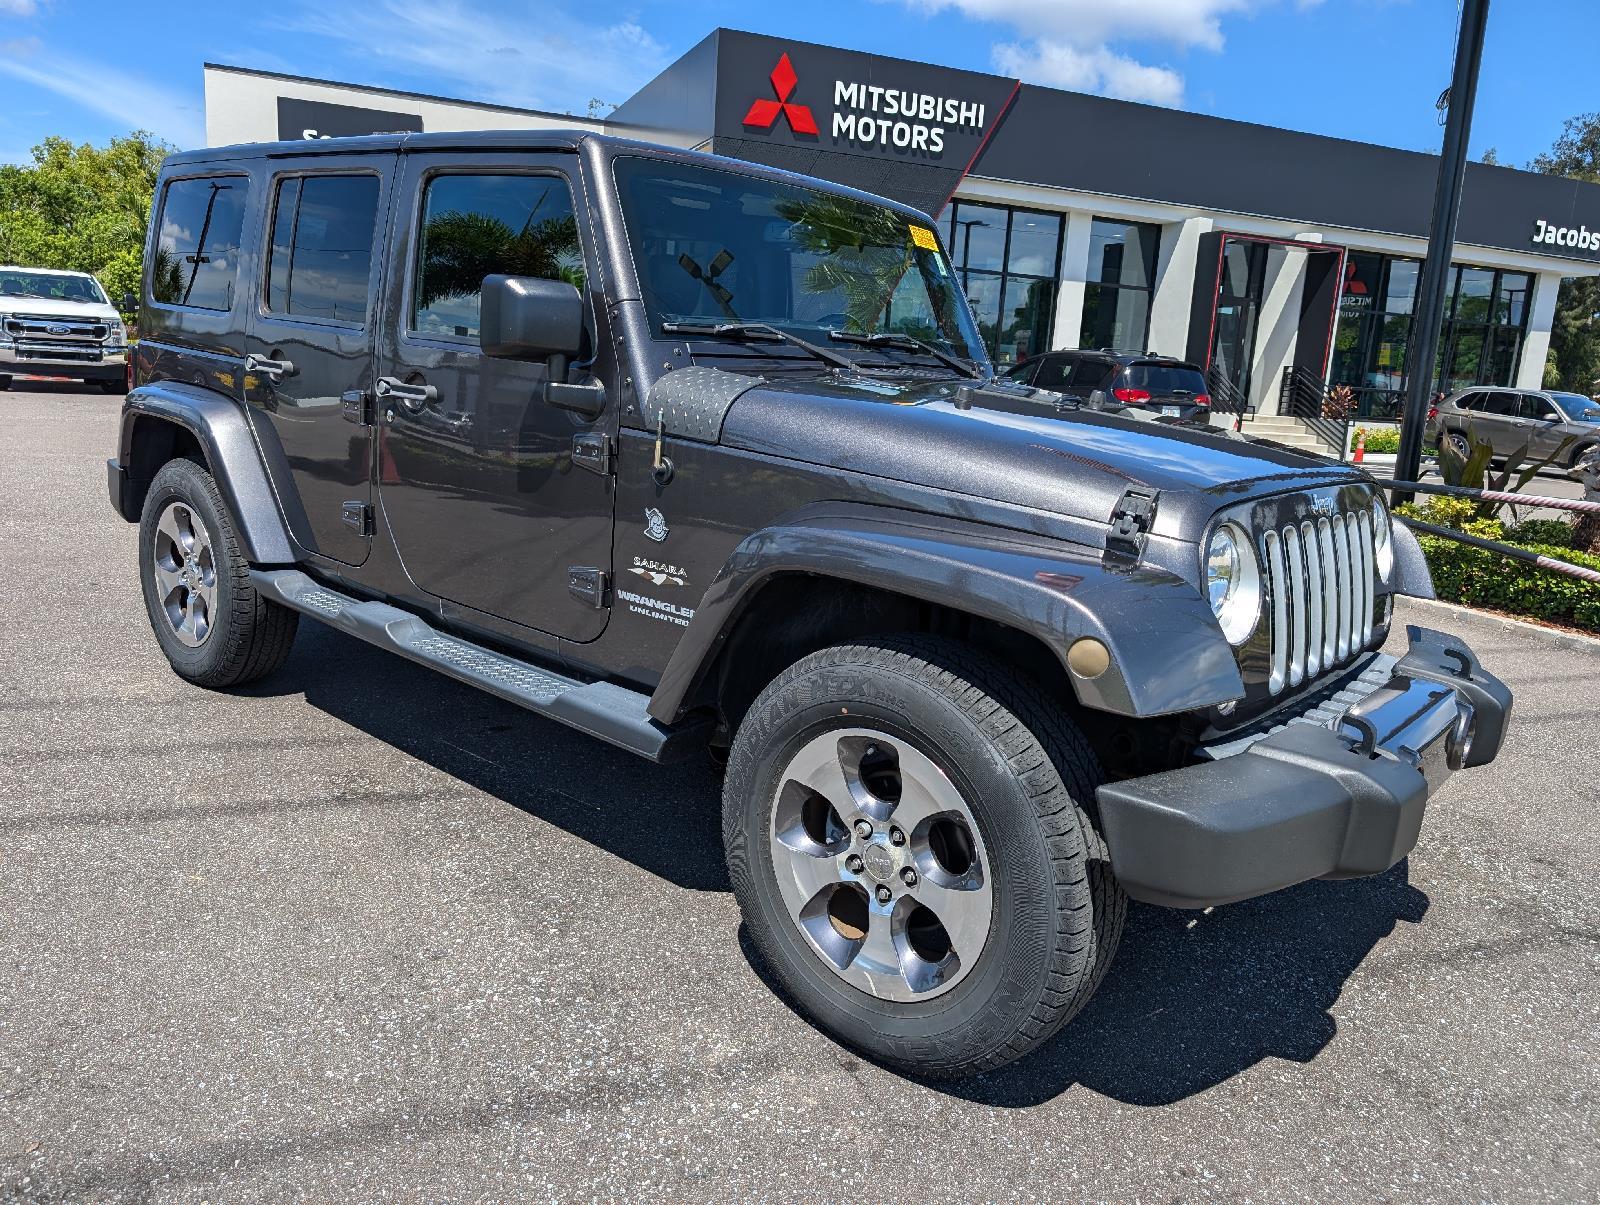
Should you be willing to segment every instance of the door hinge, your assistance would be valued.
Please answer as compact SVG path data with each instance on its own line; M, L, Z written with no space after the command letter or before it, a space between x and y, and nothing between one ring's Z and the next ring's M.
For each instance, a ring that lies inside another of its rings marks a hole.
M341 415L344 420L353 424L363 426L372 426L375 422L375 400L371 394L363 390L350 390L341 394Z
M371 505L360 501L345 501L341 507L341 521L361 536L369 536L373 534L373 514Z
M1142 554L1147 534L1152 528L1160 492L1153 490L1130 488L1125 491L1111 515L1111 526L1106 539L1106 551L1137 559Z
M597 432L587 432L574 435L572 446L572 461L575 466L605 476L610 475L612 464L612 444L609 435Z
M609 603L609 574L602 569L591 567L568 567L568 592L577 600L594 609L604 609Z

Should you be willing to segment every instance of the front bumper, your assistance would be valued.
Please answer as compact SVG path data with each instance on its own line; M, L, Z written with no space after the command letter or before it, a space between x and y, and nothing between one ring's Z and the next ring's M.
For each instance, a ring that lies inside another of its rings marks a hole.
M1176 907L1199 908L1237 901L1317 878L1341 878L1382 873L1408 854L1417 842L1427 798L1456 770L1485 764L1497 756L1513 703L1508 687L1483 670L1464 641L1427 629L1409 626L1410 650L1352 706L1300 716L1251 740L1230 742L1222 756L1183 768L1102 786L1096 794L1114 872L1133 899Z
M0 346L0 376L34 376L57 379L102 380L123 380L126 374L126 347L120 346L113 348L87 343L80 349L74 349L70 356L55 356L20 345Z

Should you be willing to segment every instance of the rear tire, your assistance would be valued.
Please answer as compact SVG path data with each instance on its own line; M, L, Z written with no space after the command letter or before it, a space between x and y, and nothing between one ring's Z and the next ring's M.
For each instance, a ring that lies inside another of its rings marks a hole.
M145 501L139 531L139 570L148 615L158 642L176 673L190 682L216 690L258 680L280 667L290 652L298 623L298 613L260 596L253 587L234 527L210 474L192 460L170 460L156 475Z
M823 650L793 665L763 690L736 732L724 790L724 836L731 880L757 951L801 1011L838 1039L906 1073L961 1077L998 1067L1034 1050L1077 1013L1098 986L1115 952L1127 908L1094 818L1094 790L1103 777L1096 757L1056 700L1009 670L952 641L909 635Z
M1583 444L1573 452L1568 464L1569 468L1574 469L1592 452L1600 448L1600 444Z
M12 377L8 375L0 375L0 393L9 389L12 383Z

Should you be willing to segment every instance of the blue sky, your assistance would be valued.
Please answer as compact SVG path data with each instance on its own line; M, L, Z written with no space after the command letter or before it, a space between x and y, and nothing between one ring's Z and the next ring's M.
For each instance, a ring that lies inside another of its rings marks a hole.
M563 0L519 4L498 0L267 0L247 5L179 0L136 3L0 0L0 162L24 160L31 145L50 133L93 142L142 126L183 147L203 142L201 63L210 61L527 106L583 112L591 98L617 103L718 24L1025 78L1032 81L1417 150L1437 151L1440 133L1433 105L1447 81L1457 12L1454 0L745 0L641 0L616 4ZM1600 108L1591 37L1596 0L1499 0L1493 5L1472 142L1474 158L1493 145L1503 162L1520 166L1554 141L1565 117Z

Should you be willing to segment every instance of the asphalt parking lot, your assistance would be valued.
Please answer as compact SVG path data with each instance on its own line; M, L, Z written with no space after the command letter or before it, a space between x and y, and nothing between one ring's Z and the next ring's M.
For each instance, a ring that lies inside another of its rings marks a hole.
M720 860L717 781L706 767L662 771L307 621L286 669L244 694L207 694L172 676L148 632L134 571L135 531L108 511L102 464L114 450L118 400L55 386L0 394L0 1197L22 1199L940 1198L1593 1200L1600 1192L1600 792L1596 779L1600 654L1488 621L1408 608L1404 617L1458 629L1519 694L1510 747L1495 766L1453 779L1432 807L1416 854L1376 880L1314 884L1202 915L1135 906L1106 987L1074 1024L1032 1061L956 1086L908 1082L840 1049L777 999L750 960Z

